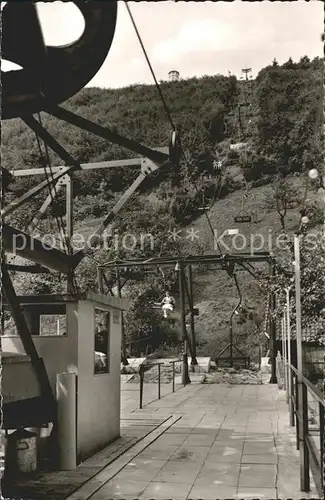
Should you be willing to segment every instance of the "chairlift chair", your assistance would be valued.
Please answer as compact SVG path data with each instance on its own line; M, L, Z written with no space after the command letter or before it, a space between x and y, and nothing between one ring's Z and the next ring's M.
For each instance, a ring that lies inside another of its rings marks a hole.
M210 206L205 204L205 195L203 190L202 197L202 206L197 208L199 209L198 210L205 212L210 210Z
M167 314L167 317L162 316L164 320L179 320L180 318L180 314L179 307L175 304L173 310L169 310ZM162 311L162 307L161 302L153 302L151 305L152 309Z
M242 201L242 205L241 210L234 218L234 222L237 223L251 223L252 218L250 214L247 210L244 209L244 199L247 198L248 194L248 190L247 187L245 193L243 196Z

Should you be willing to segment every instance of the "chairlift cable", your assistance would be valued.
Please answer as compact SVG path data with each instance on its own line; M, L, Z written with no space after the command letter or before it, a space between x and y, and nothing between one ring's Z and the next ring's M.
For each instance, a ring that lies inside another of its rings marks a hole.
M319 130L322 120L323 116L323 109L319 106L316 113L316 118L313 132L312 143L316 140L317 136L318 128ZM307 171L306 177L306 181L304 195L301 204L301 206L300 211L302 217L305 210L305 207L308 194L309 186L309 176ZM306 95L312 92L313 91L306 93Z
M174 123L169 109L164 97L160 86L157 80L153 69L148 56L147 52L145 48L139 32L136 24L127 1L125 1L125 5L132 23L143 52L155 83L158 92L161 100L163 104L166 114L169 120L172 127L173 131L176 131L176 127Z
M37 133L35 133L38 145L39 151L43 161L43 164L44 172L48 186L52 204L54 204L54 199L52 191L53 188L54 190L54 185L50 179L48 175L46 162L45 161L44 154L42 150L39 138ZM55 214L54 216L58 229L59 233L61 233L61 226L57 216ZM29 222L32 222L33 218L32 220Z
M68 255L72 255L73 252L70 243L68 246L66 227L62 215L58 215L60 216L55 215L56 220L60 221L64 247L65 245L65 250ZM50 173L53 177L53 171L47 143L44 141L47 165L49 166ZM72 273L72 286L75 292L78 293L79 289L76 279L74 271ZM56 185L54 182L53 187L57 200L57 194ZM38 113L39 122L42 127L42 121L40 113ZM53 201L52 191L50 191L52 200Z
M47 168L49 168L50 174L53 176L52 166L46 141L43 141L44 146L45 150L45 156L41 146L40 139L36 131L35 133L38 146L39 152L43 161L44 172L48 186L49 192L51 199L52 204L54 205L54 198L52 188L56 197L57 195L56 186L55 182L51 181L48 175ZM58 216L54 214L58 229L59 232L62 236L64 249L67 255L71 254L70 250L67 243L67 237L63 220L62 215ZM72 274L72 284L74 289L77 294L79 288L76 280L74 272ZM38 120L41 126L42 124L41 116L38 112Z
M44 172L48 186L49 192L51 199L52 204L54 205L55 200L52 192L52 188L54 190L56 197L57 195L56 186L54 182L50 180L47 169L48 167L50 175L54 174L53 173L46 142L44 140L43 142L45 150L45 156L41 146L41 144L39 136L37 132L35 132L37 142L39 151L43 162L43 166ZM64 224L61 215L60 220L55 213L54 215L58 229L59 233L64 232ZM42 125L40 113L38 113L38 122ZM63 245L64 243L66 254L67 252L66 242L64 238Z

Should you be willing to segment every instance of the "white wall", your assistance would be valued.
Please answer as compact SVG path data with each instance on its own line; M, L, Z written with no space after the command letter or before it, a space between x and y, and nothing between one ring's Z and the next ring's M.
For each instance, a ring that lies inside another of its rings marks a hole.
M77 424L78 456L78 462L83 460L94 452L102 448L120 435L120 360L121 338L121 322L117 325L113 323L113 309L96 302L80 301L78 310L79 318L79 333L78 356L79 361L78 390L78 420ZM94 350L95 320L94 316L95 308L110 312L110 358L109 362L110 368L109 373L94 375Z
M67 318L67 330L70 334L66 336L32 336L35 346L40 357L43 358L53 392L55 396L56 390L56 377L57 373L66 372L66 371L77 372L77 362L78 328L77 323L78 319L77 310L77 303L68 303L66 312ZM2 350L6 352L16 352L26 354L21 341L20 337L14 336L11 337L1 336Z
M7 357L2 358L1 389L1 395L4 403L22 400L32 398L39 395L40 390L37 378L28 357L25 361L21 360L17 360Z

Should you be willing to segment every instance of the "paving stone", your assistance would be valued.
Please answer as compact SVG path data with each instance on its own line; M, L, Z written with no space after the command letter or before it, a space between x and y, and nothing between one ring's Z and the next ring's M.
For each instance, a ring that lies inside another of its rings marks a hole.
M210 447L188 446L184 446L182 445L170 458L171 461L175 461L186 462L186 463L194 461L203 463L210 450Z
M162 436L155 441L154 446L158 448L159 447L163 447L171 445L180 445L187 439L187 435L184 433L178 433L168 434L164 433Z
M211 451L215 451L218 452L221 450L229 449L233 450L237 450L239 452L243 451L242 450L244 445L244 441L242 440L230 440L230 439L226 441L222 440L220 440L217 438L213 443L211 447Z
M243 454L247 455L250 454L254 455L261 454L275 454L276 456L276 448L273 441L271 442L263 442L245 441L243 448Z
M178 450L179 446L175 445L175 446L170 445L162 449L156 448L158 447L152 447L150 446L148 447L137 456L143 458L141 459L163 460L169 460L172 455Z
M216 486L198 485L195 484L191 490L187 498L193 500L202 500L229 499L236 498L237 487L226 487L215 485Z
M128 463L118 475L119 480L123 480L127 481L131 480L140 481L152 481L159 471L163 468L167 461L161 460L146 460L141 458L137 458L132 461Z
M251 488L240 487L237 492L236 499L241 500L244 498L246 500L252 499L253 500L257 500L265 499L270 500L274 500L278 499L276 489L272 488L255 488L249 487Z
M187 426L181 425L182 424L176 425L176 424L174 425L166 431L165 435L170 434L189 434L192 432L192 428Z
M210 447L213 443L215 439L215 434L213 433L209 435L210 434L198 433L191 433L185 440L182 444L187 447L196 446L204 446Z
M246 464L277 464L278 458L276 454L263 454L259 455L247 454L243 454L241 458L241 463Z
M310 474L310 492L301 492L299 487L300 483L300 478L298 473L300 465L299 455L298 452L296 456L287 454L286 456L279 457L279 461L278 468L280 472L277 483L278 492L279 498L300 498L313 499L320 498L315 487L312 474Z
M154 478L154 482L187 483L192 485L201 468L201 464L193 463L189 464L185 464L181 462L169 461L158 473Z
M242 455L241 451L238 450L230 447L223 449L219 449L221 450L211 448L211 450L206 458L206 462L217 463L215 462L232 463L240 463L241 455Z
M158 499L156 500L172 498L174 500L185 500L187 497L191 488L191 485L187 483L175 483L155 482L151 482L146 488L142 494L139 498L139 500L145 500Z
M216 437L217 436L220 429L220 426L216 426L216 428L204 428L199 425L194 428L193 427L191 434L193 435L198 434L208 436L212 436Z
M263 488L276 488L277 471L277 467L275 465L265 464L242 464L241 466L239 478L239 488L244 487Z
M112 498L116 499L119 498L123 499L125 495L133 495L133 498L139 498L143 492L148 485L148 481L133 481L135 480L124 481L117 479L113 479L100 488L101 489L90 497L91 500L106 500Z
M231 486L235 487L238 485L240 469L240 464L218 463L213 463L206 461L197 476L194 485L221 486Z

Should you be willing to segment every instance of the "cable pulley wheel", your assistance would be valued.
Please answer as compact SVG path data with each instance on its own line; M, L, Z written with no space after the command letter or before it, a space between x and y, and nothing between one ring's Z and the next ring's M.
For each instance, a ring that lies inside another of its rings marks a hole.
M172 131L170 135L169 146L169 155L172 165L178 167L180 163L181 155L181 145L180 136L178 132L176 131Z

